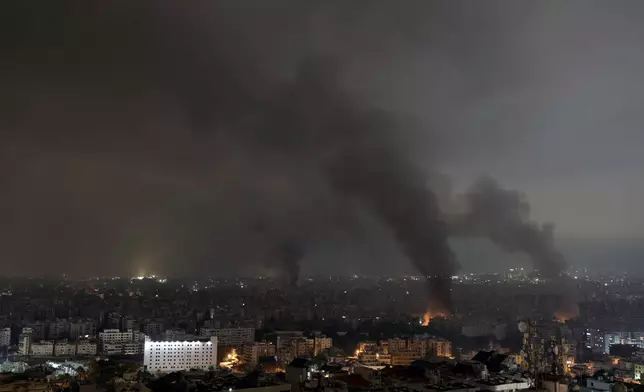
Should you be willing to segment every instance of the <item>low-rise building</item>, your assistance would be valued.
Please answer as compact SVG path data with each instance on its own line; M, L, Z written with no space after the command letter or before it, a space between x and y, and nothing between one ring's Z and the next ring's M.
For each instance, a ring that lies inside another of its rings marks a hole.
M54 355L54 341L40 341L38 342L33 342L30 347L30 355L34 357L50 357Z
M79 340L76 345L76 355L81 356L95 356L98 351L98 347L97 343L87 340Z
M143 354L144 350L144 342L134 342L130 343L127 343L123 344L123 355L139 355Z
M243 347L242 357L245 363L254 366L258 364L259 357L266 356L276 356L276 348L274 344L270 342L264 341L260 342L254 342L250 344L245 344Z
M255 328L219 328L215 329L211 328L200 328L200 336L205 337L216 336L219 343L224 346L229 346L240 347L244 344L251 343L255 340Z
M60 340L55 342L54 351L54 355L57 356L72 356L76 355L76 344L72 343L70 343L66 340Z

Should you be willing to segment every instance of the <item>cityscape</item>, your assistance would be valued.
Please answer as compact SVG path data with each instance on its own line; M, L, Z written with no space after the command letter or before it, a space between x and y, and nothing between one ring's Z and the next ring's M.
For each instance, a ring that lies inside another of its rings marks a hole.
M368 0L218 0L196 1L148 0L2 0L0 8L0 392L644 392L644 110L644 1L628 0Z
M140 388L147 382L171 382L163 374L185 373L185 379L203 383L213 390L238 389L273 385L275 390L318 388L373 390L382 387L439 390L514 390L552 384L583 387L599 391L619 385L639 385L644 365L644 280L592 275L572 276L579 294L579 314L569 319L557 313L563 300L547 282L522 268L512 268L501 274L468 274L453 277L454 314L426 318L425 277L411 276L396 278L350 277L304 278L296 287L267 277L225 279L146 276L77 279L61 278L5 278L1 279L0 316L5 326L0 332L3 371L12 374L35 373L49 370L58 384L100 379L95 368L125 366L127 377L96 382ZM585 386L582 382L595 382L600 387Z

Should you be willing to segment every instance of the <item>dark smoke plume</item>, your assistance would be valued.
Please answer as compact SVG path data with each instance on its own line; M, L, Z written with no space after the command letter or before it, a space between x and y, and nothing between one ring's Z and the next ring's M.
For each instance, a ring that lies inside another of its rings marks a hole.
M450 312L450 277L457 268L433 193L426 186L425 175L412 160L403 123L397 116L378 110L343 89L344 65L356 66L347 56L350 51L330 49L333 56L313 56L318 51L327 54L326 47L313 46L299 31L308 31L310 18L286 17L282 7L213 2L200 7L175 6L173 2L155 2L149 7L128 2L103 3L87 1L74 3L73 13L18 2L8 15L17 42L5 57L17 60L4 64L2 101L21 106L3 127L0 146L16 145L16 162L37 160L38 165L27 166L11 177L12 193L0 195L11 207L4 232L24 240L7 242L13 260L47 258L29 246L32 236L42 237L44 245L63 260L70 249L77 249L76 262L104 255L125 237L144 238L136 251L149 258L161 243L164 251L153 264L174 268L175 260L187 260L206 268L212 263L256 265L293 233L307 243L335 235L356 220L351 205L358 203L387 227L400 248L420 272L431 280L432 311ZM293 282L299 274L300 251L289 250L276 268L286 268ZM306 16L316 12L301 2L292 2L289 14ZM36 209L17 190L31 190L33 180L41 192L31 192ZM104 230L91 242L81 240L91 226ZM267 231L252 226L258 218L267 220ZM58 229L71 220L79 232ZM42 220L54 225L25 225ZM105 256L106 266L113 258Z
M289 284L292 286L297 286L301 269L300 262L304 254L304 250L302 244L298 241L294 239L290 239L283 242L279 247L278 252L278 256L281 260L289 278Z
M487 237L498 246L508 252L523 252L529 256L535 269L545 278L555 278L560 276L566 267L566 263L561 253L555 248L553 233L554 226L550 224L540 225L530 219L530 207L523 194L517 191L502 189L494 179L487 177L483 177L476 182L460 200L465 204L467 210L464 215L455 216L450 219L450 234L454 236L472 236Z
M556 315L560 320L575 317L579 312L571 279L564 274L567 264L563 256L556 248L554 242L554 226L550 224L540 225L530 219L530 206L523 194L517 191L501 188L495 180L489 177L482 177L456 202L464 203L465 213L453 215L449 218L451 236L467 236L486 237L502 249L510 253L523 252L529 256L538 275L551 281L560 293L562 303Z
M457 268L454 256L449 247L447 228L441 217L436 198L426 185L425 176L406 156L396 137L399 125L390 114L364 107L344 96L336 83L336 78L339 74L338 65L335 60L327 57L314 57L305 62L294 85L287 89L279 109L271 112L270 117L280 124L272 124L274 128L291 128L294 133L287 139L299 142L291 147L309 154L317 154L326 170L330 182L337 191L357 199L371 210L392 232L404 253L418 270L429 279L431 307L433 311L448 313L452 311L450 298L451 278Z

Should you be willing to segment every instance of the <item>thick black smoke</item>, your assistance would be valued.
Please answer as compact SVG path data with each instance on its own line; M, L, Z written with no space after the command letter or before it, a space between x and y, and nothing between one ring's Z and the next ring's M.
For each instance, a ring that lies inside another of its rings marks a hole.
M450 235L455 236L471 236L486 237L505 251L513 253L522 252L529 256L536 271L545 278L552 278L560 276L567 266L562 254L555 248L553 232L554 226L550 224L540 225L530 219L530 206L525 197L521 192L501 188L495 180L489 177L482 177L465 194L461 196L459 202L463 203L467 211L462 215L453 216L450 220Z
M300 262L304 254L303 246L297 239L287 239L279 246L278 255L287 273L290 286L297 286L301 269Z
M391 230L401 249L417 269L430 280L430 298L432 311L451 313L450 288L451 277L456 269L456 263L447 241L447 227L441 218L436 198L427 186L425 176L407 157L397 138L400 125L392 115L364 106L347 98L337 84L340 69L335 59L323 56L309 58L302 66L296 80L272 101L265 124L272 129L280 129L285 138L272 146L292 153L317 156L330 184L337 192L357 200L366 206ZM299 271L298 258L288 258L287 267L293 271L289 274L296 280Z
M451 236L485 237L507 252L521 252L528 255L538 276L549 280L557 289L562 299L561 307L557 312L557 317L564 319L575 317L579 312L576 302L574 288L569 277L564 274L567 267L566 260L554 245L554 226L550 224L540 225L530 219L530 206L524 195L520 192L503 188L491 177L482 177L471 186L469 190L456 201L465 211L448 217Z
M9 149L0 168L6 192L0 192L2 246L5 258L15 265L64 265L70 270L96 273L86 260L100 266L133 265L143 258L172 272L183 271L184 262L199 272L215 264L226 267L261 265L267 254L295 233L308 243L339 235L347 227L360 232L353 206L358 203L387 227L400 248L420 272L431 280L432 311L449 311L450 276L458 269L447 243L448 231L421 169L415 164L405 123L396 116L369 106L365 98L347 94L342 64L353 68L353 77L369 71L374 82L387 77L405 51L424 55L432 47L455 61L437 61L439 70L463 65L468 78L456 77L445 80L428 69L425 82L436 95L427 105L428 112L437 113L449 107L447 95L456 90L450 81L473 81L472 98L487 94L495 79L473 74L481 65L460 56L467 52L478 58L498 57L476 41L466 48L445 18L460 21L459 27L470 27L470 21L452 16L471 13L469 6L421 2L404 11L387 3L321 9L304 2L207 2L198 6L161 1L147 3L71 1L68 8L15 1L0 16L11 33L0 36L7 49L0 62L0 106L11 109L11 116L1 117L0 149ZM430 127L429 142L423 144L424 162L432 162L436 153L451 154L434 135L452 131ZM278 260L276 268L288 268L293 281L299 273L298 256ZM251 227L256 220L267 220L268 233ZM482 43L498 44L497 34L485 35ZM489 70L497 70L505 61L490 64ZM456 146L470 145L448 137ZM314 56L329 51L334 56ZM451 96L455 103L465 96Z

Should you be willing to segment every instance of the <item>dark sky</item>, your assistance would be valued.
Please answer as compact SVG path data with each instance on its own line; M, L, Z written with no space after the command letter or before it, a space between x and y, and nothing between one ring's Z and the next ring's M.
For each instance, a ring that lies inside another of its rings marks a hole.
M271 249L284 238L303 238L307 244L303 272L413 271L397 249L389 231L360 203L331 189L319 165L328 150L325 130L291 134L265 121L285 103L305 121L320 115L288 94L288 87L302 72L302 66L321 55L334 59L333 79L345 97L361 107L378 108L397 119L389 134L394 144L423 170L448 174L458 191L486 172L506 187L523 190L530 198L533 219L555 223L560 238L603 239L643 239L644 161L644 77L644 4L640 1L404 1L273 1L149 2L79 0L70 2L2 1L0 6L0 265L5 274L73 273L77 275L150 272L177 274L232 272L275 272ZM471 250L463 256L464 267L479 265ZM497 267L496 256L485 257L491 268Z

